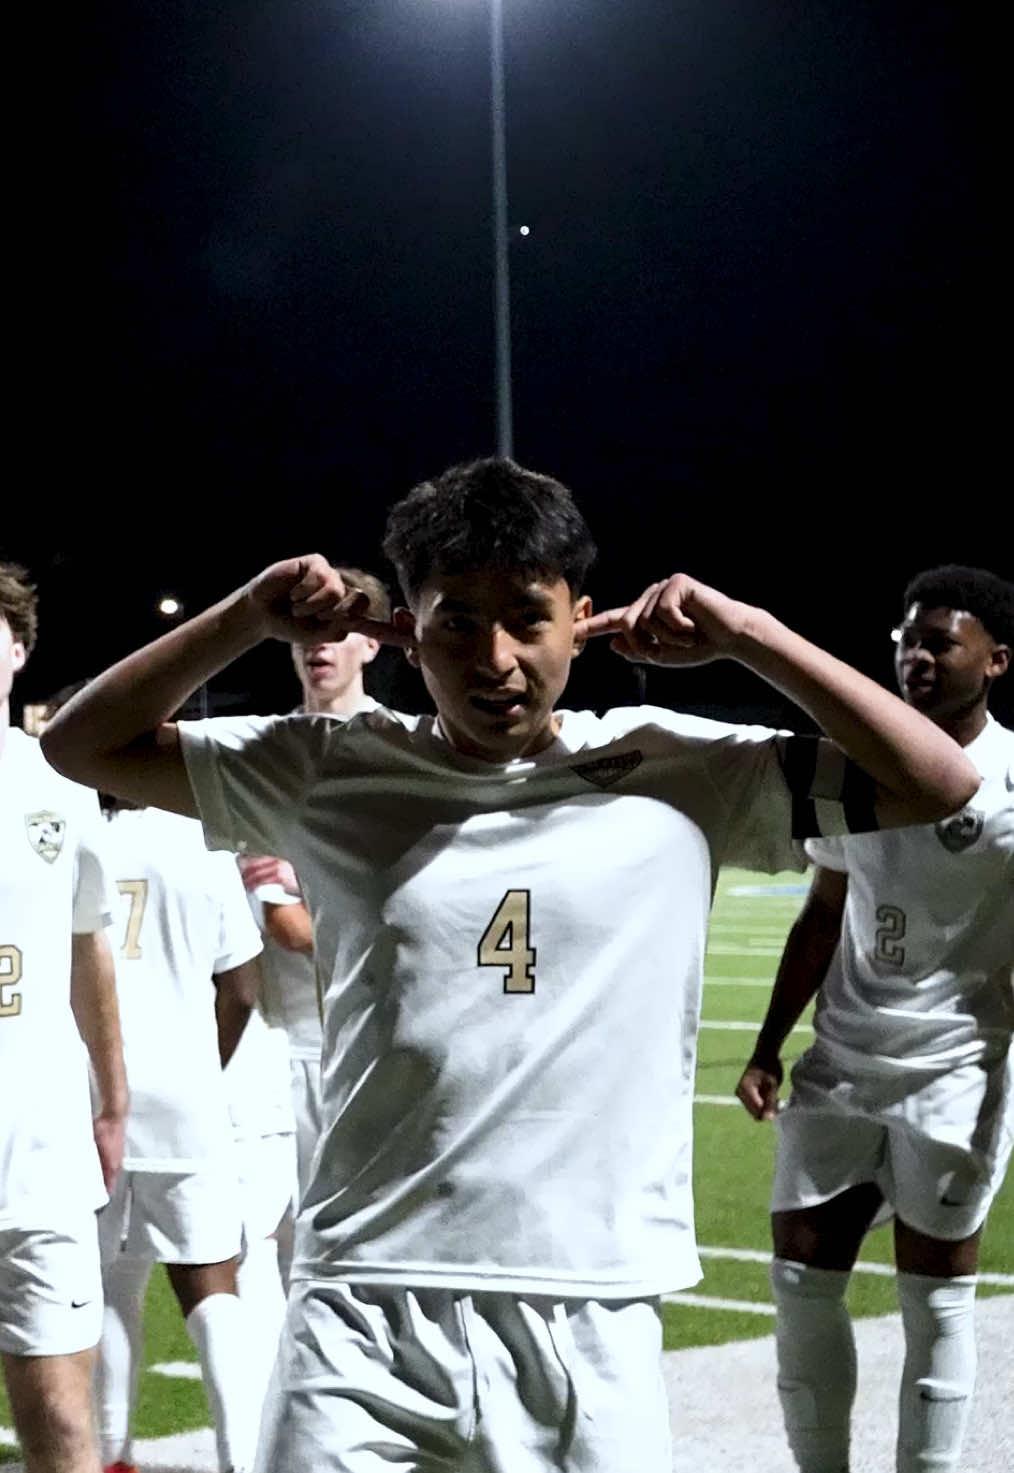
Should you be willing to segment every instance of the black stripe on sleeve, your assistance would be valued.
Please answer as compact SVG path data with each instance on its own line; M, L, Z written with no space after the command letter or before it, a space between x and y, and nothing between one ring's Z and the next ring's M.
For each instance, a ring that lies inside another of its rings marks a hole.
M818 751L818 737L806 735L793 735L784 740L781 750L781 764L792 801L792 838L799 840L819 835L815 804L810 795L814 780Z
M863 769L847 758L842 787L842 804L846 826L850 833L873 832L879 828L875 805L876 793L876 781Z

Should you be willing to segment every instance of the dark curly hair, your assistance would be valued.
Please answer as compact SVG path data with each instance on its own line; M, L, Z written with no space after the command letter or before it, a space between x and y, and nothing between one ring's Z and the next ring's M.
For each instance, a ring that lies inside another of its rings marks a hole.
M998 643L1014 646L1014 584L987 570L960 565L946 565L920 572L909 583L904 592L904 610L908 609L914 602L929 608L947 608L966 612L977 618L993 639Z
M568 489L553 478L527 470L508 458L489 458L451 467L436 478L420 483L393 507L389 515L383 549L396 571L407 602L414 603L423 584L433 573L448 574L485 570L540 577L563 578L577 597L597 553L591 534Z

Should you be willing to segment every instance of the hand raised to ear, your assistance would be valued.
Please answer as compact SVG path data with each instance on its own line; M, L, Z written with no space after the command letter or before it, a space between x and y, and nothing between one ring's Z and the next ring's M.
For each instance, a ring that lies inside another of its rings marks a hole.
M574 631L579 640L611 634L611 647L629 661L687 667L734 654L746 626L749 607L684 574L676 574L668 579L651 584L629 606L613 608L578 622Z
M340 640L347 633L360 633L383 643L406 647L412 643L411 635L393 623L371 618L367 615L368 596L361 590L347 588L338 572L318 553L273 564L265 569L246 585L245 596L260 618L264 633L289 642L305 644Z

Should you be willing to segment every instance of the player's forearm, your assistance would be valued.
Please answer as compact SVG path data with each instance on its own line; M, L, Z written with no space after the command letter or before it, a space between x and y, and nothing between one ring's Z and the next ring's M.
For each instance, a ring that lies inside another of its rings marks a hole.
M205 681L261 641L267 633L261 615L242 589L114 665L80 691L55 716L43 735L43 750L51 764L72 779L93 786L102 786L101 759L151 737Z
M70 1000L77 1027L89 1055L100 1102L100 1113L110 1119L123 1119L127 1113L128 1093L112 956L104 934L97 932L73 936Z
M291 905L276 905L264 903L264 922L267 932L275 942L285 950L305 955L313 955L313 938L312 927L308 911L302 903Z
M804 911L790 930L776 976L768 1006L753 1053L753 1060L767 1064L778 1059L786 1041L808 1005L817 993L826 975L839 938L838 930L822 924L818 919Z
M979 774L958 745L927 718L853 668L793 632L765 611L751 610L737 642L735 657L806 710L820 726L879 785L878 816L883 825L933 822L962 808L979 788Z

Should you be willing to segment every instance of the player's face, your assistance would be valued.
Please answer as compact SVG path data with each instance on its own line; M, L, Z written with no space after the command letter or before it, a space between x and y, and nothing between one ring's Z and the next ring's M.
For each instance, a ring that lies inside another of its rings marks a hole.
M22 669L25 661L25 649L23 644L14 638L6 619L0 614L0 706L5 705L9 697L15 675Z
M329 700L341 696L361 672L362 668L374 658L378 649L377 642L361 634L350 633L338 642L328 642L305 646L293 645L292 650L293 662L305 696L313 695L319 700Z
M964 611L941 607L931 608L915 603L909 609L897 633L895 665L898 684L905 701L937 722L970 710L985 697L991 680L1003 673L1010 655L1007 648L996 644L976 617Z
M418 664L448 738L462 752L498 763L536 752L552 742L558 725L552 711L566 684L575 652L574 622L590 613L590 599L575 599L564 579L548 581L479 572L435 577L423 586L414 613L417 646L409 657Z

